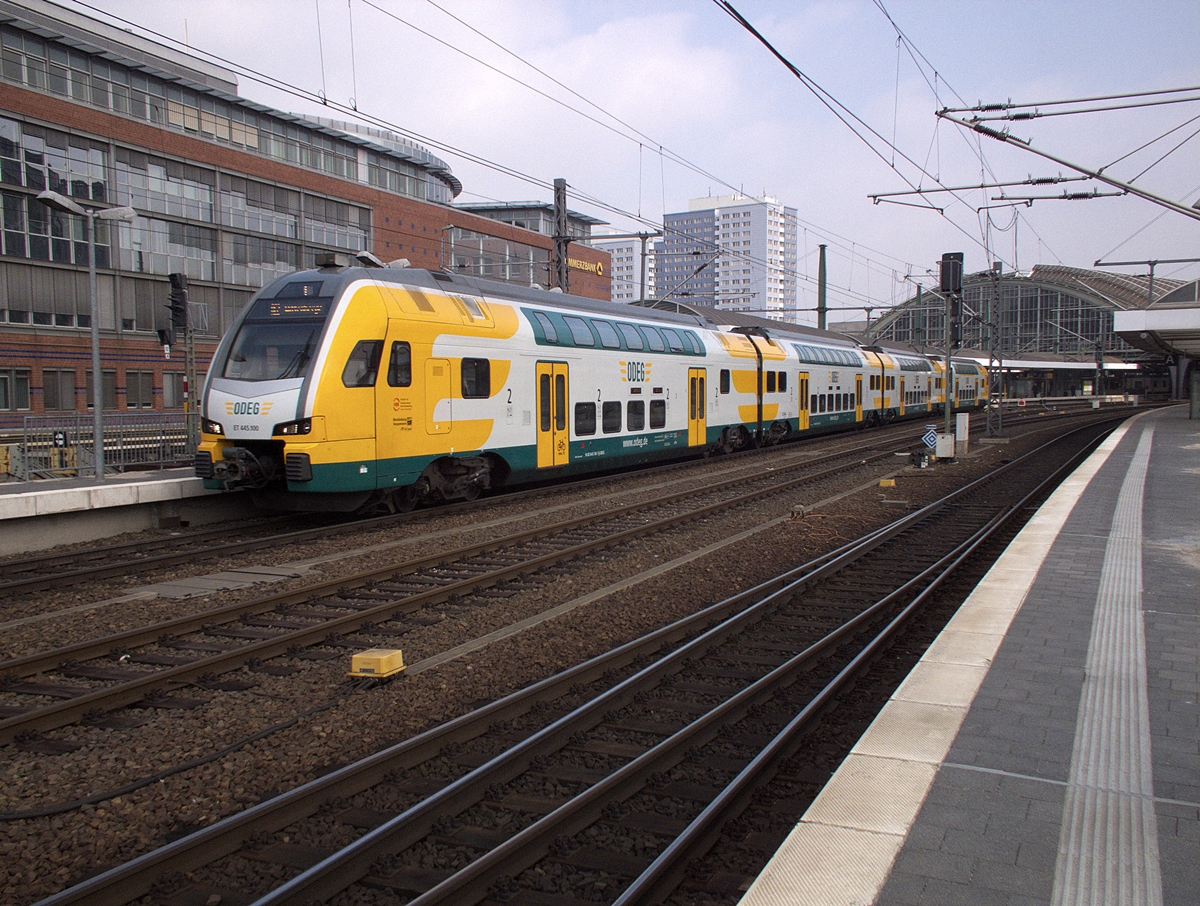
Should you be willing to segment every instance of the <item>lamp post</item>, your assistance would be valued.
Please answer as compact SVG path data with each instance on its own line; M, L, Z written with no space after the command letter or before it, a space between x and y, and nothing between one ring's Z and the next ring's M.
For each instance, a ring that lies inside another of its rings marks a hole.
M82 217L88 251L90 323L93 381L93 408L94 412L93 431L94 469L96 481L103 481L105 476L102 412L103 384L101 368L97 290L94 241L95 219L110 221L130 221L136 216L135 209L127 206L111 208L85 208L70 198L54 191L47 190L40 193L37 197L40 202L53 210Z

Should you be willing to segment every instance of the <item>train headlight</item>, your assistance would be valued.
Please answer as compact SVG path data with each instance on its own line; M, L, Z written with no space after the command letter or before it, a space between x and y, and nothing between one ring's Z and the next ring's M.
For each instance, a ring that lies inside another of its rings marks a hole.
M275 425L271 433L276 436L281 435L289 436L308 435L312 430L312 422L311 417L290 422Z
M201 427L202 433L223 436L224 432L223 426L218 422L207 419L201 419Z

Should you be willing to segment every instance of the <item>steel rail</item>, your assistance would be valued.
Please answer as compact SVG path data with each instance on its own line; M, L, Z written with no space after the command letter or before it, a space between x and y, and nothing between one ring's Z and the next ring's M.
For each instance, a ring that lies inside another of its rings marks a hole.
M448 744L475 738L495 721L516 718L528 712L537 702L556 699L576 684L594 681L610 670L616 670L727 615L757 597L806 580L813 582L828 564L864 543L894 529L898 523L910 523L918 514L914 513L788 572L577 665L346 766L273 797L42 900L38 906L62 906L79 903L120 906L145 894L166 871L189 871L237 850L247 839L259 833L276 831L316 812L328 799L350 797L383 780L389 772L419 764Z
M823 709L849 679L858 674L902 624L908 621L954 571L983 544L1008 526L1015 517L1077 466L1096 446L1098 440L1084 448L1062 464L1019 501L1000 514L963 546L949 564L889 625L876 641L866 648L807 706L790 721L746 766L733 780L663 851L645 871L631 882L614 902L612 906L639 906L663 901L676 887L689 862L707 852L716 839L721 825L742 811L755 790L795 748L797 737L811 725Z
M198 549L135 557L95 566L86 566L45 575L37 575L0 582L0 597L58 588L111 577L127 575L132 568L142 572L181 564L214 559L224 554L244 552L356 532L373 530L394 524L412 521L429 511L382 515L329 526L298 530L257 538L226 542ZM224 526L177 538L120 543L70 552L0 562L7 572L31 567L46 568L79 562L81 557L179 546L229 533L229 526ZM788 464L785 469L793 469L858 454L864 448L878 445L867 444ZM488 498L449 504L432 511L438 513L459 513L493 505L498 498ZM559 490L561 486L530 488L505 496L506 501L540 496ZM571 489L582 489L611 480L611 475L571 482ZM695 463L690 461L665 467L677 471ZM730 471L753 464L734 462Z
M254 902L251 906L297 906L330 898L367 874L377 859L403 851L430 833L435 818L455 813L475 802L490 785L510 780L525 770L530 759L556 750L572 736L597 724L605 712L629 703L636 693L654 685L686 659L697 657L797 591L798 582L774 592L533 735L306 870ZM514 876L539 858L556 835L577 833L595 821L605 802L626 798L641 787L652 772L666 770L682 757L682 748L701 742L706 731L713 736L726 714L743 714L765 688L792 676L817 652L845 636L931 574L935 576L949 563L960 562L962 550L974 547L1000 520L999 514L951 552L838 629L705 715L517 834L422 895L408 902L410 906L430 906L434 903L470 904L485 896L491 871ZM965 488L919 511L923 519L964 495ZM825 576L845 559L856 560L867 550L858 550L816 571ZM1028 458L1030 454L997 471L1003 471ZM985 480L981 478L967 487L973 490ZM869 544L871 551L885 539Z
M515 718L529 711L534 704L559 697L577 683L594 681L609 670L618 669L662 646L680 640L765 595L818 581L837 568L833 565L864 545L873 546L928 517L931 513L992 479L994 475L981 478L951 495L791 571L619 647L402 742L265 801L43 900L39 906L63 906L78 903L118 906L144 895L166 871L190 871L234 851L256 834L275 831L316 812L328 799L352 796L381 781L390 771L418 764L448 743L475 738L493 721ZM1020 467L1026 456L1004 465L998 472Z
M596 539L590 540L420 593L364 609L305 628L287 631L273 638L248 643L230 651L204 657L182 665L161 669L144 677L100 689L0 721L0 745L25 732L49 730L68 725L97 710L110 710L142 701L150 692L176 689L196 682L200 677L230 672L253 660L265 660L285 654L291 649L319 644L335 633L349 633L373 623L525 574L691 520L836 473L838 467L792 479ZM228 624L247 616L269 612L281 606L301 604L318 597L393 578L487 552L617 518L636 511L678 502L698 495L694 489L620 507L444 553L249 601L216 611L209 611L0 663L1 676L31 676L78 661L103 656L118 649L151 643L167 635L197 631L211 626ZM699 493L719 491L747 481L732 479Z

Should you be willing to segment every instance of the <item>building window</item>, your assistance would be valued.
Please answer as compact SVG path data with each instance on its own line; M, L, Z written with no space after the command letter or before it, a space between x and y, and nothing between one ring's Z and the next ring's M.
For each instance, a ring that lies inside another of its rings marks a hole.
M176 161L162 159L119 147L116 152L116 177L118 202L142 210L197 221L212 222L215 187L215 174L211 171Z
M153 372L135 372L131 371L126 373L126 409L153 408Z
M75 394L75 370L43 370L43 407L45 411L75 411L76 407Z
M242 178L223 175L221 181L221 223L226 226L291 239L299 238L300 193L294 190Z
M21 369L0 369L0 411L26 410L30 409L30 371Z
M295 244L261 237L226 234L224 238L223 259L223 274L226 282L259 287L263 286L278 277L299 269L299 246Z
M103 410L116 410L116 375L115 371L102 371L103 401ZM90 410L94 405L94 392L93 373L90 369L86 372L87 406Z
M183 408L186 400L184 389L186 377L183 372L163 372L163 385L164 409L170 409Z
M215 279L216 231L204 227L137 216L132 222L119 224L120 248L119 253L123 269L131 272L157 274L183 273L192 279L211 281Z
M305 231L305 240L313 244L354 251L370 248L370 213L369 209L306 194L304 201Z

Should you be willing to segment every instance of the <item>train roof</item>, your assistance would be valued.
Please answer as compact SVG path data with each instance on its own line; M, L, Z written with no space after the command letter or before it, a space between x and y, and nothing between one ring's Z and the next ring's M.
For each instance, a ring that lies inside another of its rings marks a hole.
M579 309L617 318L666 322L704 328L712 327L695 315L676 314L594 299L556 291L424 269L387 267L339 266L293 272L264 288L261 295L270 298L286 283L322 281L326 284L323 294L336 294L355 281L366 280L397 286L412 286L440 292L459 292L547 308Z

